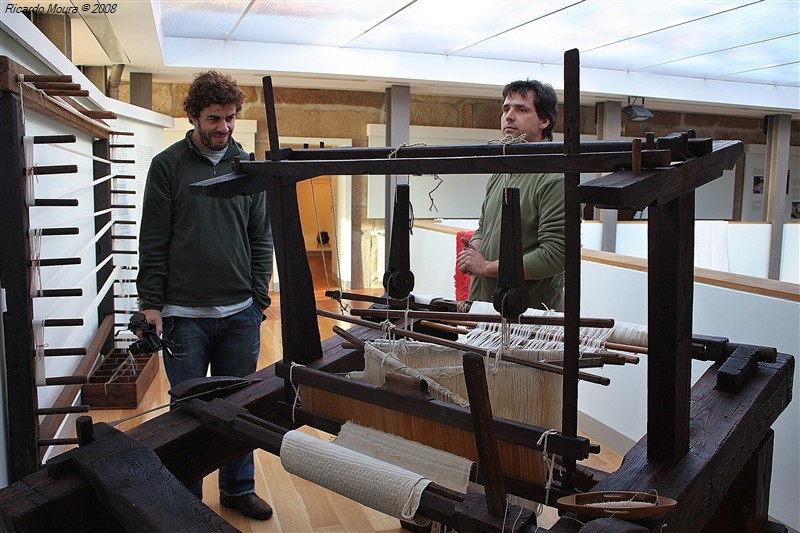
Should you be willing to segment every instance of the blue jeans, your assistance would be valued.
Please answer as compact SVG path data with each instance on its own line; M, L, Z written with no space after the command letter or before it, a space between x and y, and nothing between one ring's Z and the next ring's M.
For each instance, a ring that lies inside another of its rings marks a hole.
M248 308L225 318L199 318L165 317L163 321L163 339L173 350L173 355L163 357L166 374L172 387L188 379L208 376L209 366L212 376L230 376L243 377L256 371L260 348L260 326L264 317L260 309L254 304ZM251 452L219 468L219 489L222 494L234 497L254 492L254 471L253 454ZM202 480L188 487L197 497L202 498Z

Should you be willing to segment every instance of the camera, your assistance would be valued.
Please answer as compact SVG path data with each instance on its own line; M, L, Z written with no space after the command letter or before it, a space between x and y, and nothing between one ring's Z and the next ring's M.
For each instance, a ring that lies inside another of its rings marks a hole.
M131 344L129 348L130 353L134 355L149 354L157 352L162 349L165 356L171 355L169 348L163 343L161 338L157 335L153 326L146 321L146 316L142 313L136 313L131 316L128 326L129 331L134 332L137 336L141 335L141 339Z

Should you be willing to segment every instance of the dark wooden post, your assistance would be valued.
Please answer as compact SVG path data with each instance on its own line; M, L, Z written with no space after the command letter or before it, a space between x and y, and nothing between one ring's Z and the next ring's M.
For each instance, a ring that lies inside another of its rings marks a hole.
M14 482L36 471L39 466L37 447L38 425L35 414L38 404L35 376L33 333L33 305L30 297L31 277L30 265L29 215L26 203L25 162L23 142L25 129L20 96L4 90L0 95L0 145L6 148L0 162L0 280L5 291L6 311L2 314L5 346L7 400L10 479Z
M693 190L661 205L651 205L648 210L648 403L647 433L648 437L648 458L653 461L661 461L675 464L688 452L689 443L690 389L693 301L694 243L694 217L695 195Z
M316 303L312 278L302 232L295 180L283 180L280 176L271 179L266 189L280 286L280 301L282 324L283 363L307 364L323 357L316 313ZM270 147L269 156L272 161L280 160L280 150L273 91L271 77L267 76L262 79Z
M296 184L292 180L287 186L279 176L270 181L267 194L275 248L275 254L280 286L280 307L282 320L283 363L292 363L307 364L323 357L317 319L313 283L303 238L296 191Z
M768 521L769 500L774 442L774 430L769 429L767 433L748 460L743 466L714 513L702 533L725 533L763 531ZM774 529L770 531L778 531L781 529Z
M485 490L487 510L490 514L496 517L504 517L506 509L506 492L495 427L488 392L483 357L473 352L466 352L463 356L464 376L466 383L480 467L482 473Z
M581 216L578 189L581 174L571 172L564 175L565 201L565 284L564 313L564 371L562 381L562 433L569 437L577 437L579 341L580 325L580 306L581 286L580 230ZM580 153L580 111L579 54L577 48L566 52L564 56L564 80L565 84L564 121L564 151L566 157ZM575 460L565 458L565 473L561 484L565 490L571 490L574 485Z
M94 207L96 213L111 208L111 180L106 180L94 186ZM112 229L108 229L97 241L95 245L96 261L98 265L112 254L113 243L112 238ZM114 291L113 286L100 301L98 305L98 325L102 322L107 315L114 313ZM93 141L93 156L106 160L110 160L110 148L108 139L102 139ZM96 283L99 292L113 273L114 266L113 261L108 261L96 274ZM108 175L112 172L110 163L103 161L93 160L93 178L98 179ZM96 234L112 220L111 212L96 216L94 225ZM102 346L101 351L105 354L113 348L113 330Z

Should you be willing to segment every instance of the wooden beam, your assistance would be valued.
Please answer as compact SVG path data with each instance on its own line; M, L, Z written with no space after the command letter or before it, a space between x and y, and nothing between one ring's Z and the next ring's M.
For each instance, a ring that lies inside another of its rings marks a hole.
M79 110L72 112L59 105L42 91L18 81L18 75L22 74L27 78L32 73L6 56L0 56L0 90L20 95L24 98L26 108L34 110L56 120L66 123L74 128L95 138L108 139L111 134L110 129L82 116Z
M200 531L235 532L239 531L218 515L193 494L166 469L153 450L106 424L102 423L94 426L93 439L90 443L68 452L72 465L80 475L91 484L103 505L119 524L131 531Z
M4 332L7 397L9 474L13 482L39 469L39 461L36 444L38 425L35 413L38 406L34 359L33 305L30 297L31 273L29 266L31 255L30 241L28 237L29 213L26 201L26 184L23 142L25 131L20 95L5 92L0 100L0 146L6 148L0 162L0 230L0 277L3 281L7 308L2 314Z
M663 205L650 207L648 218L648 324L652 325L648 330L648 413L649 459L675 464L689 449L689 410L692 346L694 231L694 191Z
M641 439L625 456L620 468L598 484L593 491L610 491L619 490L649 492L653 490L678 502L676 509L669 514L642 523L657 533L666 523L671 531L702 531L710 522L715 512L739 474L741 469L759 448L760 443L771 431L771 426L791 401L795 360L791 355L779 354L775 363L760 362L756 376L736 395L715 390L718 364L709 368L692 388L692 414L689 431L691 442L689 452L675 465L648 460L649 434ZM553 533L576 532L582 526L573 519L587 522L585 518L569 514L550 529ZM749 482L754 484L762 482L750 476Z
M491 156L468 156L445 158L412 158L295 161L291 160L264 162L242 162L236 173L207 179L193 184L192 188L196 194L215 197L231 197L242 194L252 194L266 189L276 176L281 176L285 183L296 182L320 175L397 174L454 174L487 173L552 172L558 173L577 172L612 172L619 168L628 168L632 162L630 152L575 153L566 159L563 154L503 155ZM670 151L643 152L643 166L652 168L669 164Z
M620 171L580 184L580 201L607 208L642 210L650 205L668 202L721 176L723 171L732 168L745 148L741 141L713 141L714 151L705 157L693 158L681 163L676 163L668 168L645 170L639 174L629 171ZM647 164L643 161L643 167L647 169Z

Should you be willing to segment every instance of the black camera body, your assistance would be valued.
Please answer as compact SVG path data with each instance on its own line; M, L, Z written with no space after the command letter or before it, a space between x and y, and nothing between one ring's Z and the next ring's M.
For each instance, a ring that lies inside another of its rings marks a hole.
M170 355L170 351L163 343L161 338L157 335L153 326L146 321L146 316L142 313L136 313L131 316L128 326L129 331L134 333L141 338L130 345L129 350L131 354L136 355L156 353L160 350L164 350L164 355Z

